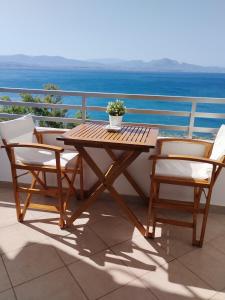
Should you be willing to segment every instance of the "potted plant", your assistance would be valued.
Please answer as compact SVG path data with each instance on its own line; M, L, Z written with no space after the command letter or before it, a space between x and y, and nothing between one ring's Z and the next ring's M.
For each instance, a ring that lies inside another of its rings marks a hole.
M123 101L117 99L116 101L110 102L108 103L106 112L109 114L109 118L110 126L116 126L121 127L123 115L125 114L126 110L126 108Z

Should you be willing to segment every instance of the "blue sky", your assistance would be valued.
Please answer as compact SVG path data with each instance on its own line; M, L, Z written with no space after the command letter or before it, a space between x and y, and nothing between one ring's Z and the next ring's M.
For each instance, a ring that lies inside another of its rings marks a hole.
M0 54L13 54L22 53L32 55L58 55L78 59L107 58L138 59L148 60L166 57L196 64L225 66L225 0L0 0Z

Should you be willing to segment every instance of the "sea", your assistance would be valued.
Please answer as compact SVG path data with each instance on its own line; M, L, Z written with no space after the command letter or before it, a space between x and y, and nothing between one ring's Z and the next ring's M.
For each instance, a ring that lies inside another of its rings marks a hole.
M225 73L155 73L112 71L69 70L26 69L16 68L0 68L0 87L29 88L36 88L41 89L47 83L57 84L59 88L63 90L91 92L99 92L120 93L183 96L202 97L225 98ZM125 99L125 105L130 108L155 109L183 111L190 111L191 107L190 103L181 103L161 101L146 101L138 99L132 100ZM124 121L156 124L179 125L188 125L189 119L184 117L149 115L125 114ZM225 113L225 104L197 104L197 112L206 112ZM225 123L225 119L216 119L196 118L194 126L212 127L216 128ZM111 99L91 98L87 98L87 105L106 106ZM87 112L89 119L107 120L109 116L104 112L96 112L91 111ZM62 102L70 104L81 104L81 97L64 97ZM20 95L10 94L11 99L19 100ZM71 117L75 115L76 111L69 111L67 115Z

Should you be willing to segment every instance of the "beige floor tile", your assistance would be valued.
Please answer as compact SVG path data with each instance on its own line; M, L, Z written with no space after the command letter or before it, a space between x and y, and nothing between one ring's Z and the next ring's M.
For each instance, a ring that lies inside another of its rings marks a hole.
M73 222L73 226L74 228L77 227L83 226L91 223L90 219L91 220L90 212L86 211L88 212L85 212L78 218ZM70 218L72 214L72 212L68 212L67 214L68 218Z
M4 187L0 186L0 203L3 202L14 203L14 198L13 191L12 187Z
M1 292L7 289L11 288L11 285L6 271L1 257L0 258L0 292Z
M143 276L140 279L145 286L148 287L159 300L173 300L204 299L208 299L215 293L210 287L194 274L182 265L177 261L173 261L168 264L157 268L155 272L151 272L147 273Z
M16 300L15 296L12 289L5 291L1 293L0 294L0 300Z
M13 285L17 285L54 270L58 268L63 266L63 262L61 260L53 247L49 245L45 244L35 244L28 247L22 248L18 254L17 250L6 253L3 257L5 264Z
M118 206L115 202L115 201L108 199L99 199L85 212L76 220L75 219L74 225L80 225L89 224L89 225L100 221L104 221L107 217L114 218L120 215L120 211ZM78 202L76 202L74 206L73 204L71 210L73 211L81 204Z
M181 227L162 224L163 225L158 225L158 228L161 228L161 234L157 236L154 240L158 247L164 249L168 256L169 255L176 258L181 256L195 249L196 248L192 246L192 232L189 228L185 228Z
M128 240L132 238L134 233L134 226L128 223L127 221L120 217L106 217L105 220L100 221L93 224L92 224L91 228L102 238L107 245L111 246L124 241Z
M126 285L101 298L101 300L131 300L129 299L136 300L157 300L157 298L147 289L145 287L139 279L137 279L135 280L130 282Z
M221 235L224 235L225 233L225 224L224 224L218 220L215 220L213 217L209 216L207 222L205 237L205 242L209 241Z
M207 223L204 241L206 242L211 240L223 234L225 234L225 227L223 223L217 220L215 216L213 216L210 214L208 218ZM175 239L180 240L182 239L182 243L185 242L185 244L189 243L190 245L192 242L192 230L188 228L184 228L176 226L169 225L165 225L166 230L167 228L171 229L170 232L170 236L173 236ZM179 212L171 212L167 211L163 213L162 212L160 216L164 217L173 218L184 221L188 221L192 222L192 217L190 214ZM202 219L202 215L198 215L197 237L200 237L201 225ZM181 255L183 254L181 250Z
M224 300L225 298L225 291L221 292L219 292L215 294L212 298L209 299L211 300Z
M147 224L147 217L148 207L146 203L145 204L141 198L140 201L141 202L133 201L126 201L127 204L132 211L143 225L146 226ZM121 214L126 220L127 218L127 217L121 210Z
M197 249L179 258L179 261L185 265L189 269L196 274L205 281L212 287L217 290L221 290L225 288L225 255L209 244L205 244L202 249Z
M209 217L213 219L220 224L225 226L225 214L223 213L211 213L210 211L209 216Z
M46 235L51 236L64 236L70 233L70 231L65 229L63 231L58 225L59 217L59 213L57 213L46 211L33 210L29 210L30 215L29 218L26 217L27 224L31 227L40 232ZM53 204L57 205L57 201L54 199L56 198L40 197L39 194L37 199L37 195L34 195L34 199L33 202L36 202L46 204Z
M11 204L3 205L1 202L0 204L1 217L0 220L0 227L4 226L3 227L11 225L17 223L16 211L14 205L9 205Z
M210 244L211 245L217 249L221 251L225 254L225 235L221 235L223 236L220 236L214 239L209 242Z
M82 258L82 257L86 257L90 256L107 248L106 244L86 225L84 227L80 226L79 228L73 229L71 234L67 236L55 239L53 238L49 239L50 244L54 246L58 253L66 264L72 263Z
M65 236L69 234L70 234L71 230L70 228L61 229L58 225L59 220L59 216L56 215L52 216L54 214L42 213L44 214L40 214L36 219L35 217L31 220L27 221L26 224L38 232L39 232L44 235L50 237L56 237ZM32 216L35 216L33 215L37 212L32 212Z
M14 203L4 203L0 201L1 216L0 223L0 227L5 226L14 225L12 224L17 224L18 222L16 214L16 210L15 205ZM33 211L35 210L28 209L27 211L24 219L25 223L33 220L34 221L38 220L39 219L58 218L58 214L53 214L37 211Z
M116 200L112 199L109 195L109 198L101 198L96 201L90 208L88 211L92 212L95 214L99 214L105 216L103 215L110 216L116 216L120 215L121 211L119 205L114 201Z
M176 258L181 256L195 249L192 245L192 230L188 228L184 228L182 227L163 224L158 224L157 227L161 229L161 234L156 236L155 240L159 246L163 247L167 252L169 254ZM214 220L213 218L209 217L207 224L205 237L204 242L210 241L215 238L225 233L225 227L221 224ZM190 215L178 213L173 213L172 217L178 217L176 218L187 221L191 221ZM199 223L198 228L198 237L200 236L201 222L201 217L198 218ZM166 215L171 217L171 214L171 213Z
M111 251L107 250L90 257L91 258L86 258L69 266L70 269L74 276L81 286L89 299L95 299L105 295L110 292L121 286L126 284L130 281L136 279L133 270L123 264L121 260L114 254Z
M132 240L126 241L115 246L111 247L112 251L128 266L134 268L136 275L140 276L149 271L153 271L160 265L162 265L174 259L168 255L167 255L165 251L150 239L146 239L140 235L135 235Z
M21 223L19 223L6 227L2 227L0 230L1 230L0 237L0 254L2 253L6 253L12 250L19 249L29 245L33 243L38 243L42 241L46 240L46 235L42 234L38 231L34 230L25 224Z
M47 221L48 219L53 220L57 220L59 217L59 215L56 211L55 213L53 212L44 211L34 210L30 210L31 212L32 217L34 221L46 220Z
M80 300L86 300L85 296L66 268L62 268L33 280L16 287L15 289L16 295L18 300L45 300L43 299L52 300L75 300L73 299Z

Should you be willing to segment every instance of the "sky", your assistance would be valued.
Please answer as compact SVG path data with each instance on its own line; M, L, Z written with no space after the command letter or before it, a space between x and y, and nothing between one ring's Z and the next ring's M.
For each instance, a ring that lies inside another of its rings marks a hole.
M33 55L57 55L81 60L104 58L137 59L148 61L153 59L170 58L183 62L213 66L225 66L225 0L0 0L0 55L22 54Z

